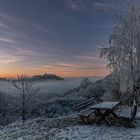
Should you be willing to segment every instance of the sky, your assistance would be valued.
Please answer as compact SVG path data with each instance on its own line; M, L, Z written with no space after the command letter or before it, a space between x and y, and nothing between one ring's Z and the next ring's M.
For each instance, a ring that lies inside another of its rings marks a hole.
M126 0L0 0L0 77L14 77L18 74L26 74L29 76L46 73L52 73L64 77L85 77L93 76L102 77L110 73L106 69L107 60L99 57L100 52L100 48L104 47L108 45L108 37L112 32L112 28L113 16L120 13L126 3Z

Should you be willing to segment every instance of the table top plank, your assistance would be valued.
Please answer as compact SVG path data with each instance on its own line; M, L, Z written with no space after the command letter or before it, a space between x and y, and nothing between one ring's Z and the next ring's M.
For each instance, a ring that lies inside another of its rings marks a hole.
M90 107L92 109L106 109L104 110L110 109L110 110L117 106L119 103L120 102L103 102L98 104L97 104Z

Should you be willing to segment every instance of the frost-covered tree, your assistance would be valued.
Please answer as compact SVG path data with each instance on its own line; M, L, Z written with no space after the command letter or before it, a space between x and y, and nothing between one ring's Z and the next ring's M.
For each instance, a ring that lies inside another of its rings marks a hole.
M7 113L8 115L7 108L8 108L7 101L7 96L5 95L8 95L0 90L0 125L3 124L7 124Z
M27 104L32 98L39 90L39 89L35 87L35 85L36 83L30 79L25 75L20 75L20 76L18 75L16 80L13 80L13 85L19 94L21 98L21 103L22 109L21 107L22 111L22 118L23 124L24 122L26 118L25 119L26 113L26 106Z
M114 21L113 28L113 32L111 36L110 34L109 41L109 47L103 48L101 51L101 57L105 56L109 62L107 66L111 71L112 72L113 72L120 83L120 91L123 93L129 92L130 94L127 95L127 97L136 96L140 99L139 89L140 73L140 7L138 3L131 3L126 7L125 11L122 15L118 16L116 16Z

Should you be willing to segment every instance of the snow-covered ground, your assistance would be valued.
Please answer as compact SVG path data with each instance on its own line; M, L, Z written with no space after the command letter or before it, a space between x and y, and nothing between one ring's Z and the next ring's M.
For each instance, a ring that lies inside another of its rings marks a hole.
M135 123L136 128L126 128L122 126L112 126L110 127L105 124L99 125L94 124L92 125L81 125L79 122L79 118L75 116L68 116L66 117L53 119L39 118L31 120L26 121L25 125L21 125L23 124L21 122L17 122L4 127L4 128L0 127L0 140L140 140L140 120L136 120Z
M127 128L121 127L113 127L115 126L110 127L99 125L101 126L91 125L82 125L84 126L78 125L80 126L74 126L62 129L55 133L52 138L49 139L56 140L140 140L140 126L138 126L134 129Z

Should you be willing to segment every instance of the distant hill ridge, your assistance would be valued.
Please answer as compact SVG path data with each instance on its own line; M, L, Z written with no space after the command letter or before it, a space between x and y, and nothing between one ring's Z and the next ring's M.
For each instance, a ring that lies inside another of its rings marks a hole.
M54 74L50 74L44 73L46 74L39 75L35 75L31 77L26 78L26 80L40 81L42 81L45 80L43 81L48 80L64 80L64 79ZM9 78L0 78L0 81L12 81L17 79Z
M35 75L30 78L33 80L64 80L64 79L54 74L48 74L46 73L42 75Z

